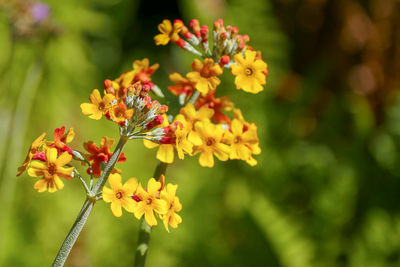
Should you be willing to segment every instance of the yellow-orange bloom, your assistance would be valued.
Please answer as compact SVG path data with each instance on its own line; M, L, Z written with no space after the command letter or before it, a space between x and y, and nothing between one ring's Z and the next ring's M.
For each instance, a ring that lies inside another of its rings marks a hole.
M162 199L159 199L159 191L161 188L161 183L156 181L153 177L148 182L147 191L143 189L140 184L137 189L136 196L140 201L137 204L134 211L134 215L139 219L144 215L147 223L151 226L157 225L157 221L154 215L154 211L159 215L163 215L167 213L168 209L166 201Z
M183 26L181 22L174 22L173 24L168 20L166 19L162 21L162 23L158 25L158 29L161 33L155 36L154 38L156 45L167 45L170 41L174 42L178 41L180 37L178 35L181 30Z
M48 190L50 192L54 192L63 188L64 184L60 178L61 177L69 179L72 177L72 172L74 167L65 168L64 166L72 160L72 156L67 152L62 153L57 159L57 148L48 148L46 151L46 162L33 161L30 165L27 171L30 176L37 177L44 176L34 184L34 188L40 192Z
M189 129L193 129L196 122L210 119L212 118L214 114L214 110L210 108L206 105L201 106L199 110L196 110L193 104L189 103L186 106L180 109L180 113L184 116L187 122L187 128Z
M172 226L171 227L176 229L181 222L182 222L182 218L176 213L182 210L182 206L180 202L178 197L176 195L177 185L168 184L167 186L163 188L160 194L160 198L166 201L168 209L167 213L166 214L161 216L165 229L166 229L168 233L169 231L168 225Z
M144 146L150 149L160 146L157 152L156 158L165 163L171 164L174 160L174 146L177 151L179 159L184 159L184 154L192 154L192 150L193 144L188 139L188 134L191 129L191 125L188 129L188 124L184 116L180 114L178 114L175 119L173 123L176 128L173 132L173 138L175 138L175 142L171 144L162 144L160 145L150 141L144 139ZM166 117L163 123L160 127L166 127L169 125Z
M92 103L84 103L80 105L83 114L86 115L91 115L88 117L93 119L98 120L109 111L115 98L115 96L111 94L106 94L102 99L98 90L96 89L95 88L89 98L91 102Z
M194 71L187 74L187 78L191 81L196 83L195 88L202 93L203 96L207 95L210 91L214 91L221 81L216 77L222 74L222 68L218 64L214 64L214 60L210 58L205 58L203 64L199 59L195 59L191 66Z
M45 137L46 133L44 131L44 133L34 140L30 147L30 148L26 157L22 165L18 168L18 172L17 176L19 176L28 168L29 164L31 161L36 152L38 152L40 147L42 146L44 137Z
M266 77L265 73L267 70L267 65L262 59L256 58L256 52L254 51L246 50L245 54L245 58L239 53L234 56L234 60L237 64L231 66L232 74L236 76L235 82L237 89L241 89L247 92L253 93L257 93L263 90L263 86L262 85L266 84Z
M236 118L232 120L231 127L231 132L227 131L224 135L223 140L231 144L231 148L230 159L238 159L246 161L249 165L254 166L258 163L252 156L254 154L260 154L261 150L259 146L259 141L257 135L257 127L254 123L250 124L246 124Z
M137 204L135 200L132 199L132 196L135 195L138 185L137 178L130 178L127 182L122 185L121 178L121 174L115 173L109 175L108 181L110 185L111 189L105 186L104 186L102 191L103 199L106 203L112 202L110 207L112 212L114 216L118 217L122 216L122 207L129 212L133 213L134 209Z
M126 105L123 103L121 102L112 106L109 113L112 120L118 123L125 122L125 120L127 120L131 119L134 113L134 109L127 109Z
M230 150L229 146L221 142L224 132L221 126L217 126L213 124L208 120L200 121L195 123L195 132L190 132L189 140L193 141L198 142L199 138L201 141L201 145L196 145L194 148L194 153L201 152L199 159L200 165L204 167L214 167L214 154L219 160L224 161L229 159Z

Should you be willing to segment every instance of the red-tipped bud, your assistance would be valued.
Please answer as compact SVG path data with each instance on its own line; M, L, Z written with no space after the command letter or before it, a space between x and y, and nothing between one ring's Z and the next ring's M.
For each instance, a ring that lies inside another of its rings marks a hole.
M232 34L234 35L238 34L239 30L238 27L234 26L236 27L232 27Z
M208 26L204 25L202 26L201 26L200 30L201 34L201 38L204 40L207 40L208 38L209 29Z
M196 19L192 19L189 24L189 26L192 30L195 35L199 38L201 37L200 30L200 24L198 20Z
M249 36L248 35L244 35L242 36L245 43L249 42L250 40Z
M269 69L267 69L263 72L265 76L268 76L269 71L267 70Z
M227 55L223 55L220 60L219 64L221 67L225 65L230 61L230 57Z
M175 19L173 22L175 25L175 23L179 23L183 25L184 25L183 21L179 19Z
M186 44L186 40L185 42L182 38L180 38L174 43L177 44L180 48L184 49Z
M184 26L181 28L181 32L180 32L186 39L190 39L192 35L186 26Z
M226 32L222 32L220 35L222 40L223 40L227 39L228 35L228 33Z
M161 138L159 142L161 143L159 144L175 144L176 142L176 138L174 137L164 137L162 138Z
M105 90L106 89L112 87L113 87L112 81L110 79L106 79L104 82L103 86Z
M148 130L150 130L157 126L162 124L164 120L164 117L160 115L158 115L152 120L154 121L152 121L146 125L145 124L145 129Z
M219 29L223 27L224 21L223 23L223 19L219 18L221 19L217 19L214 23L214 25L215 29Z
M150 91L152 86L151 83L145 83L144 85L143 83L142 90L142 94L145 93L151 92Z

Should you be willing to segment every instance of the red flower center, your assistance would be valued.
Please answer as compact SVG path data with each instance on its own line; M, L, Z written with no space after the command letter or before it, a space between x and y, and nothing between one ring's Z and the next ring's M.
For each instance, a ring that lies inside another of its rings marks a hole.
M123 195L122 192L117 192L116 194L116 198L119 199L121 199Z

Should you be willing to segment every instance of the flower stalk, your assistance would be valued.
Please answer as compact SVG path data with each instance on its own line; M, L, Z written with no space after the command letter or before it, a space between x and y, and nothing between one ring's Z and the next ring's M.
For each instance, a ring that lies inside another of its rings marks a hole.
M135 258L134 267L144 267L145 265L149 244L151 231L151 226L149 226L144 217L141 220L137 245ZM157 166L154 173L154 177L158 179L161 175L165 175L168 164L164 163L160 161Z
M113 154L108 163L105 167L100 178L92 190L91 189L87 195L87 198L71 229L64 241L53 263L52 267L60 267L64 265L67 259L69 254L89 216L94 205L97 199L97 196L102 189L108 178L113 168L117 162L119 158L128 139L124 136L121 136L117 146Z

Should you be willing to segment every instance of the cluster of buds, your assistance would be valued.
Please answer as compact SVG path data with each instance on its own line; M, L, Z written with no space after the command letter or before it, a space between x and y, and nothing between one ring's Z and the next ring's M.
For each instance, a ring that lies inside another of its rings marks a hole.
M162 143L164 134L160 134L159 129L155 130L155 128L162 124L166 117L165 115L168 110L168 106L160 104L157 100L152 99L150 92L154 93L159 96L162 96L162 91L151 81L151 76L158 67L158 63L149 67L149 61L146 59L133 61L133 70L126 72L113 81L109 79L104 81L104 97L102 98L99 91L95 88L89 98L92 103L84 103L80 105L83 113L93 119L100 119L103 115L108 119L120 125L120 134L132 139L142 138Z
M50 10L48 5L44 3L26 0L13 0L1 5L0 3L0 9L4 9L9 17L10 22L13 30L12 32L15 38L25 39L33 37L42 34L49 35L53 35L58 34L61 30L51 18L50 15Z

